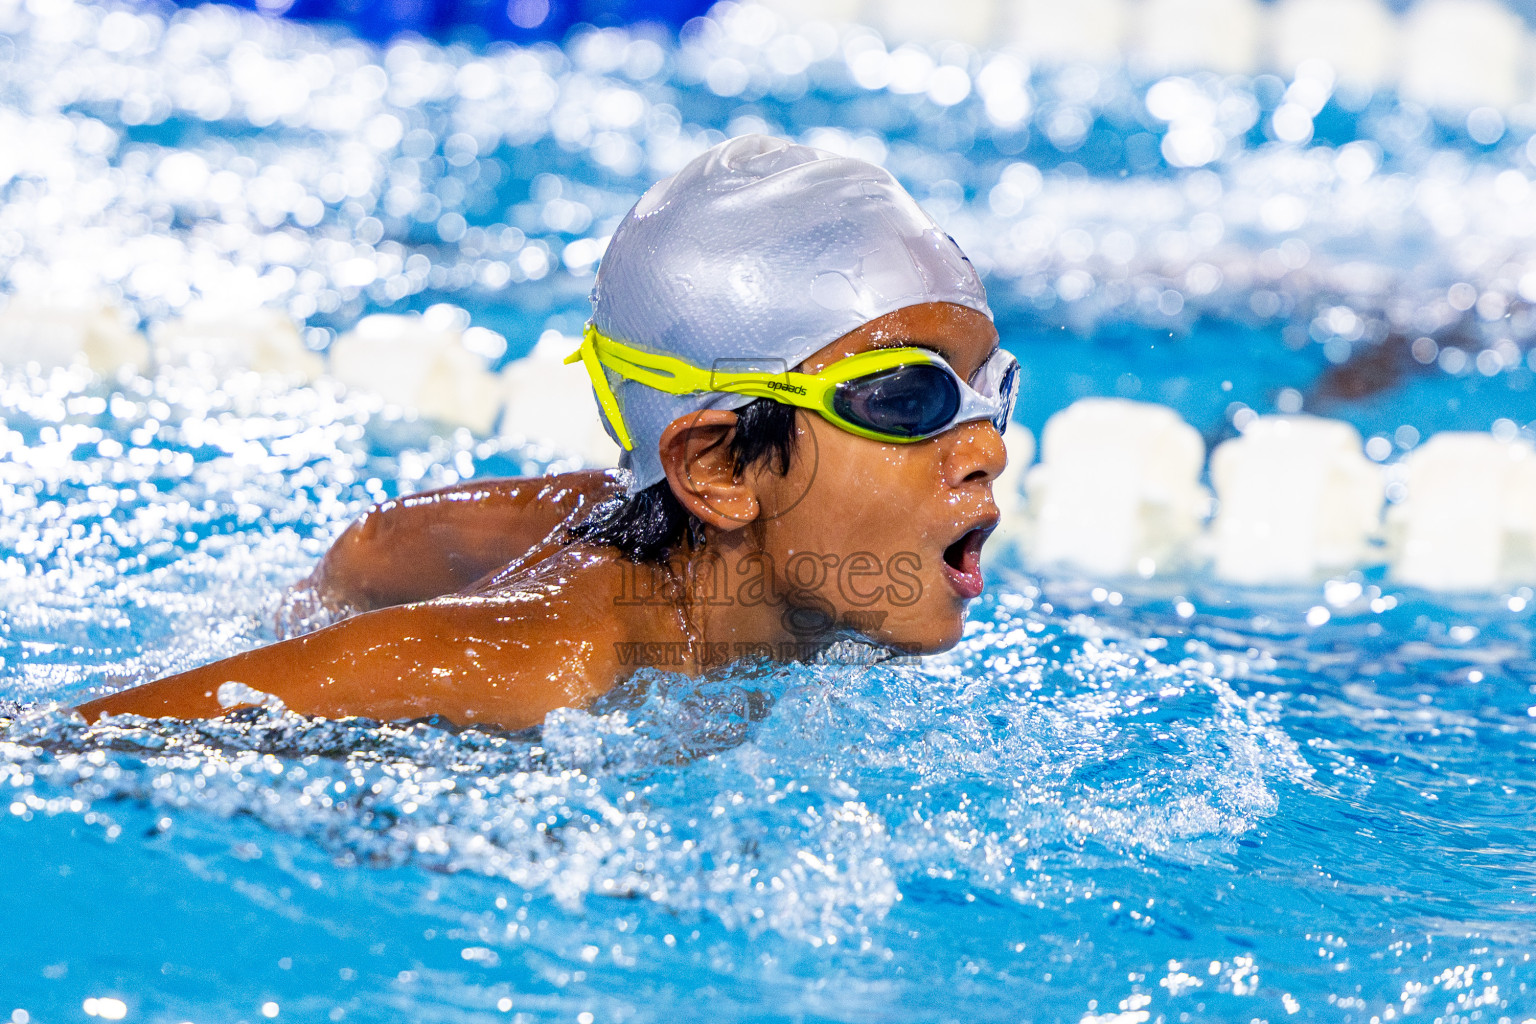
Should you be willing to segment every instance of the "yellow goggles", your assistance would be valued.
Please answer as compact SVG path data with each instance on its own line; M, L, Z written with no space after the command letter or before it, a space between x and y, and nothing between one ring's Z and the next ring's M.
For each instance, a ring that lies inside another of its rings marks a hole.
M999 347L967 384L943 358L930 350L912 347L872 350L840 360L816 375L729 368L723 364L706 370L675 357L645 352L605 336L588 323L581 346L564 361L568 364L581 360L588 373L601 408L625 450L633 450L633 442L605 372L606 367L622 377L672 395L719 392L766 398L813 411L838 427L859 436L890 443L912 443L930 438L959 424L984 419L1005 432L1019 386L1018 364L1014 357ZM728 361L741 366L752 360Z

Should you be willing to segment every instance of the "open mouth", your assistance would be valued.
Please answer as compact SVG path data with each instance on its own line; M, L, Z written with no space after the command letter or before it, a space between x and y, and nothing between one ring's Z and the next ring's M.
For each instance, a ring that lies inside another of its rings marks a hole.
M990 523L970 530L944 549L943 556L947 577L960 596L967 599L978 597L982 593L983 583L980 565L981 548L996 525Z

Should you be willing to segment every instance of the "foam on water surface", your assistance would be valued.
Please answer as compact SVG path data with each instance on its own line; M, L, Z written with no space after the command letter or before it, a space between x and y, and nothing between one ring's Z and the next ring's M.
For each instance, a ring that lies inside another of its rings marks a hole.
M1388 638L1361 601L1320 632L1284 612L1245 617L1213 607L1192 620L1153 594L1103 603L1067 588L1055 598L1024 582L986 601L957 651L918 665L743 666L698 682L651 672L590 711L557 712L536 735L450 731L431 724L331 723L255 707L195 725L116 718L92 727L48 704L8 705L0 734L11 813L3 825L23 845L17 880L67 867L68 884L95 893L96 908L78 924L112 933L136 917L175 971L116 967L106 948L63 945L17 992L44 1009L64 990L115 995L146 1016L218 1007L209 993L259 990L290 1007L341 1008L351 1017L491 1011L507 998L526 1020L560 1019L600 1006L619 1019L666 1020L691 1011L756 1018L763 991L774 991L783 1017L912 1019L950 1012L954 991L935 992L931 979L949 976L979 1019L1016 1020L1021 998L1052 1019L1123 1001L1161 1013L1280 1013L1287 995L1321 1011L1340 995L1411 1017L1428 999L1466 996L1468 964L1500 978L1502 1006L1517 1009L1531 935L1519 824L1534 798L1519 753L1529 742L1530 630L1493 617L1486 638L1465 624L1427 624L1432 608L1398 609ZM201 892L196 948L182 934L186 899L163 879ZM40 910L18 890L6 913L21 923ZM666 1002L642 1005L633 992L655 988Z
M679 988L726 984L761 959L754 949L804 963L812 950L840 951L818 970L879 979L895 958L942 963L955 909L980 904L1017 942L1038 943L1028 926L1080 901L1102 903L1115 875L1139 875L1148 861L1176 871L1231 861L1238 841L1276 813L1279 789L1303 783L1312 773L1272 716L1199 668L1163 665L1027 611L999 609L939 666L746 668L700 683L657 676L638 681L620 707L556 713L536 738L450 732L434 727L328 723L255 708L195 726L117 718L90 728L60 711L12 706L3 738L14 815L36 823L68 817L95 843L109 837L125 849L148 819L152 855L186 863L230 827L260 825L256 844L234 842L217 860L263 857L270 839L288 836L304 851L286 884L330 891L337 872L438 873L440 931L476 936L464 959L502 962L519 990L525 970L560 947L605 931L592 981L567 987L563 1005L580 1005L635 966L618 947L681 932L715 947L710 963L656 964ZM868 994L831 997L838 1014L926 999L916 977ZM527 908L541 906L570 925L534 941L520 929ZM464 982L462 976L420 980L411 1005L429 1006ZM974 982L983 998L1008 1003L1006 974ZM1025 963L994 935L990 956ZM978 665L1007 661L979 686ZM502 894L496 912L483 904L487 890Z

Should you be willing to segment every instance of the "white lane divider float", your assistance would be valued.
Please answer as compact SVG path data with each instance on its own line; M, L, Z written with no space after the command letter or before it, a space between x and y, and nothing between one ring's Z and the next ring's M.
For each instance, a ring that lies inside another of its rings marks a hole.
M1464 116L1481 105L1508 110L1527 99L1533 35L1512 7L1497 0L1415 0L1407 4L1370 0L1077 0L955 0L941 5L922 0L762 0L760 5L742 4L738 17L761 24L767 11L811 38L828 38L828 24L868 23L896 48L889 62L865 48L856 74L885 79L894 92L924 92L941 103L948 71L916 48L954 43L1013 50L1037 66L1062 66L1082 61L1102 67L1119 63L1157 72L1201 71L1248 75L1268 71L1290 79L1303 62L1322 62L1339 81L1374 89L1396 86L1406 98ZM1287 96L1287 102L1306 104L1305 89ZM976 82L984 93L999 82Z
M180 317L160 322L151 329L152 352L158 365L186 365L224 375L243 370L276 375L295 383L310 383L324 371L323 358L305 346L297 325L286 314L268 307L245 309L204 301L190 303Z
M1083 399L1050 418L1040 438L1042 461L1025 474L1027 504L1023 526L1024 549L1031 561L1043 565L1062 564L1101 574L1150 576L1186 561L1209 508L1209 492L1199 483L1205 451L1199 434L1168 407L1117 399Z
M0 310L0 366L19 366L34 363L43 371L79 364L104 377L115 376L119 371L144 372L151 363L148 343L131 325L127 316L106 302L90 297L40 299L13 297Z
M365 317L333 343L328 351L330 373L348 387L376 393L388 403L417 410L423 417L465 427L478 434L490 433L503 401L498 381L487 369L487 360L505 350L505 340L484 328L470 328L468 313L450 305L436 305L421 314L377 314Z
M1390 511L1387 522L1393 553L1392 577L1404 583L1442 591L1475 591L1491 589L1503 583L1536 581L1536 448L1523 439L1501 439L1485 433L1443 432L1430 438L1401 462L1406 494Z
M1352 569L1371 560L1371 545L1379 533L1385 488L1380 468L1365 456L1361 436L1350 424L1309 416L1261 416L1249 422L1240 437L1218 444L1210 459L1210 477L1217 496L1217 511L1207 535L1215 573L1223 579L1248 584L1308 582L1326 574Z
M1479 592L1536 580L1536 445L1523 439L1476 432L1446 432L1434 436L1393 466L1380 466L1365 456L1360 434L1349 424L1310 416L1259 416L1244 426L1241 436L1218 445L1210 460L1214 516L1202 523L1198 469L1203 447L1197 435L1168 408L1118 400L1085 399L1050 418L1043 433L1042 463L1025 474L1028 502L1010 513L1018 524L1000 536L1015 545L1026 564L1120 577L1208 565L1217 577L1244 585L1310 584L1354 569L1386 565L1394 581L1441 592ZM1403 497L1384 512L1387 481L1395 478L1403 484Z

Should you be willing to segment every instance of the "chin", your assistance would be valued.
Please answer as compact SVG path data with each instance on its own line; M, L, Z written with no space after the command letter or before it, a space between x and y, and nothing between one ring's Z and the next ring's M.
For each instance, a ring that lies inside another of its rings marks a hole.
M963 610L950 609L935 609L931 614L919 618L914 616L905 623L893 624L894 628L888 628L866 634L868 640L908 655L930 655L942 653L954 647L963 636L964 620Z

